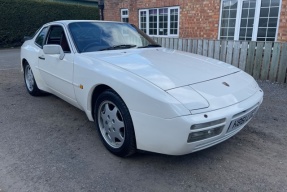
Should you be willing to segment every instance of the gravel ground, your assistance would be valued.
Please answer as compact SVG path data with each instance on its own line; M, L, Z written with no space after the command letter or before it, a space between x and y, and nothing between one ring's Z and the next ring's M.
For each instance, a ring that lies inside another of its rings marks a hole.
M0 50L0 166L0 192L43 191L47 192L76 191L190 191L287 191L287 115L287 86L265 82L258 82L265 93L264 101L256 116L239 134L220 144L206 150L183 156L170 156L148 153L139 153L129 158L119 158L109 153L101 143L95 130L93 122L89 122L83 112L54 96L34 97L30 96L24 88L23 75L20 71L19 62L19 49Z

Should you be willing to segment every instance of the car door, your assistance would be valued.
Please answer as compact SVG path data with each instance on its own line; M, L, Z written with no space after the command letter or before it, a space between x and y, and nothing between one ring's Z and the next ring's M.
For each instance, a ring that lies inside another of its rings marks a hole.
M42 49L39 53L39 58L38 67L43 79L48 87L57 95L68 101L73 104L77 103L76 101L73 84L73 69L74 67L73 63L74 59L74 55L71 51L70 47L69 42L63 26L59 25L52 25L49 29L47 36L43 45L56 44L61 46L65 54L64 58L61 60L57 54L51 55L53 54L45 54Z

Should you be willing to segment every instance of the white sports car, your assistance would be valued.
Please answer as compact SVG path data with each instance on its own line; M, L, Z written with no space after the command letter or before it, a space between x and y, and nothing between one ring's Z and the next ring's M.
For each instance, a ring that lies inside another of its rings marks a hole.
M90 121L94 121L102 141L106 148L115 155L122 156L128 156L135 153L137 149L141 150L173 155L181 155L204 149L224 141L237 133L246 125L256 112L263 99L263 92L255 81L250 75L235 67L217 60L194 54L163 48L136 27L127 23L98 21L57 21L46 24L39 29L34 36L24 42L21 49L21 65L24 72L25 85L29 93L34 96L47 92L54 94L85 112Z

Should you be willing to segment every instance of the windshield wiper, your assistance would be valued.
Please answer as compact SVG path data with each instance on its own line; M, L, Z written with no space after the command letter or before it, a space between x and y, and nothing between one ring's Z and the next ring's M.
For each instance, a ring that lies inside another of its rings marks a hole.
M146 46L137 47L140 48L147 48L158 47L162 47L160 45L156 44L150 44Z
M116 45L109 47L101 49L98 51L111 50L122 49L126 49L136 47L136 45L130 44L122 44L120 45Z

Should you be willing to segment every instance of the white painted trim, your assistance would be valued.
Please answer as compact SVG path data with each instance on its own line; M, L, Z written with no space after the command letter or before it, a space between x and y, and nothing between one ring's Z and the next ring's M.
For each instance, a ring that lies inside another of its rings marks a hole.
M157 34L159 34L159 9L160 9L162 8L158 8L157 11Z
M257 37L259 25L260 14L261 8L261 4L262 0L256 0L256 5L255 9L254 22L252 34L252 41L257 41ZM239 40L240 31L240 27L241 21L242 11L243 1L248 1L246 0L238 0L237 10L236 19L235 32L234 36L234 40ZM277 41L278 36L278 32L280 23L280 19L282 6L282 0L280 0L277 24L276 32L275 37L275 41ZM219 23L218 34L218 39L220 40L221 21L222 17L223 0L221 0L220 11Z
M220 15L219 19L219 23L218 27L219 25L218 32L218 40L220 40L220 35L221 25L222 13L222 9L223 5L221 4L223 4L223 0L221 0L220 9Z
M125 8L126 9L121 9L121 21L122 23L124 18L129 18L129 10ZM124 10L125 11L127 11L127 15L123 15Z
M139 9L139 17L138 21L139 27L140 29L141 21L140 14L142 11L146 11L146 34L147 34L153 37L170 37L175 38L179 37L180 15L180 7L178 6L175 6L171 7L161 7L153 8L143 9ZM166 8L168 9L168 35L150 35L149 32L149 10L153 9L157 9L157 34L159 34L159 9L163 9ZM178 19L177 34L175 35L171 35L170 32L170 9L178 9Z
M280 0L279 11L279 13L277 23L276 33L275 37L275 41L277 41L279 28L280 23L280 19L282 7L282 0Z
M178 37L180 33L179 32L180 26L179 28L180 24L180 15L181 11L179 6L178 9L178 25L177 29L178 27L177 31Z
M234 40L239 40L240 27L241 23L242 12L243 0L238 0L237 3L237 9L236 20L235 29L234 36Z
M255 13L254 18L254 23L252 37L252 41L257 41L257 37L259 24L260 13L261 5L261 0L257 0L256 3Z

